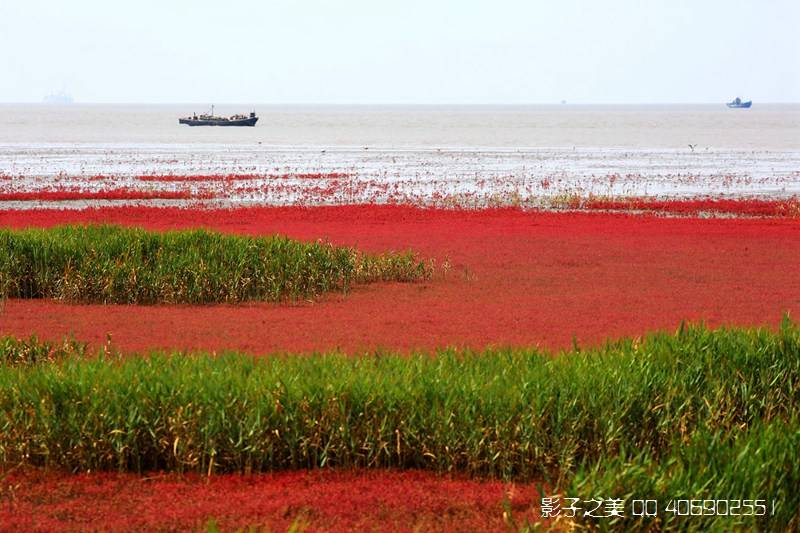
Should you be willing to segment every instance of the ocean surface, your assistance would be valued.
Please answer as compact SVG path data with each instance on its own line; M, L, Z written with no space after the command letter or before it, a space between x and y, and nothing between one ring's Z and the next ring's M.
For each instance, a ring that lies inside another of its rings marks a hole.
M730 109L720 105L592 106L573 105L505 106L274 106L249 104L216 106L217 115L256 111L261 119L256 127L191 127L177 124L178 117L209 110L196 105L0 105L0 209L65 208L128 203L187 206L202 196L207 205L304 205L399 202L432 205L488 206L505 204L539 206L563 197L633 197L689 198L702 196L780 198L800 196L800 104L756 104L750 109ZM52 192L94 193L95 200L53 200ZM124 197L131 191L163 197L142 201ZM146 176L196 176L193 180L146 180ZM212 176L249 175L245 180L222 181ZM116 196L98 200L97 195L113 189Z
M216 106L215 113L224 115L256 111L261 119L255 128L229 128L191 127L178 124L178 117L210 110L200 105L46 105L0 104L0 143L70 143L175 144L198 143L227 144L257 144L282 146L463 147L545 148L660 148L683 149L692 144L702 149L800 150L800 104L756 104L750 109L727 109L724 104L704 105L642 105L620 106L586 105L494 106L282 106L249 104Z

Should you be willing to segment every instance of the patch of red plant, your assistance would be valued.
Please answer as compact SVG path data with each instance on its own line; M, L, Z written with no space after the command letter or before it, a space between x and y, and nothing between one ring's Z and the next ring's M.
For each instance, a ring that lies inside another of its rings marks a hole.
M675 330L683 320L746 325L778 325L783 312L800 313L800 220L792 218L770 219L722 219L668 218L602 213L531 212L513 209L467 210L424 209L405 206L364 205L336 207L289 207L218 210L167 209L132 207L81 210L0 211L0 226L48 226L67 223L119 223L161 230L202 226L232 233L261 234L279 233L302 239L326 238L336 244L353 245L370 252L410 249L451 266L447 274L424 283L371 285L298 305L129 306L73 305L41 300L9 300L0 314L0 334L36 335L57 340L68 334L101 346L111 333L114 346L125 351L142 351L154 348L241 350L255 353L341 350L352 352L383 349L405 351L450 346L482 348L488 345L539 346L555 349L571 347L573 338L583 345L600 343L609 337L638 336L653 330Z
M169 182L221 181L225 182L232 181L271 179L337 179L351 177L353 174L334 172L326 173L295 173L273 174L231 174L223 175L219 174L211 175L147 175L137 176L136 179L142 181Z
M93 191L74 189L53 189L25 192L0 192L0 202L7 201L59 201L82 200L144 200L167 199L209 199L211 195L204 193L192 193L188 191L156 191L140 190L123 187Z
M195 475L152 475L143 477L132 474L99 473L70 475L65 473L30 469L9 473L0 486L0 529L7 531L101 530L106 531L203 531L211 518L223 532L252 527L270 531L287 531L293 523L303 523L314 530L339 531L394 530L481 531L508 530L503 514L509 504L513 519L520 525L524 519L536 520L541 495L533 484L524 485L446 477L419 471L302 471L248 476L234 475L217 475L207 478Z
M732 199L699 198L693 199L659 200L650 198L604 199L589 198L577 202L576 209L597 210L641 211L650 211L684 215L697 215L701 213L729 214L740 216L771 217L800 217L800 200L793 198L785 200Z

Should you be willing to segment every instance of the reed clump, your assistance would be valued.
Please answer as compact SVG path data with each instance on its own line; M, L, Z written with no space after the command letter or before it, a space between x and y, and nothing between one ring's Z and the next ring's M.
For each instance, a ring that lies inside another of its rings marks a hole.
M386 354L259 357L233 353L220 355L153 353L145 357L120 357L107 349L97 355L75 347L54 358L33 357L28 365L15 364L15 353L37 351L6 338L0 348L0 465L28 464L63 467L74 470L249 472L318 467L419 468L520 480L546 480L567 496L664 499L671 498L765 498L780 501L776 515L739 519L749 526L796 525L800 482L800 463L795 459L800 439L800 328L786 320L780 330L681 328L678 332L616 342L597 349L563 353L556 357L529 349L458 352L452 350L408 356Z
M412 252L369 255L347 247L339 247L323 242L303 242L279 236L261 237L230 235L204 230L155 232L109 225L65 226L46 229L0 230L0 295L10 298L49 298L73 302L133 304L177 303L232 303L248 301L281 301L312 297L330 291L348 290L352 285L377 281L413 281L430 278L433 270L432 263L422 261Z

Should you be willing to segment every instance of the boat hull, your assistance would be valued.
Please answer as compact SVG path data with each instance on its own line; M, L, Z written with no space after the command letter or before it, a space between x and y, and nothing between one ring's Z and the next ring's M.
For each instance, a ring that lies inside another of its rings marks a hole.
M179 124L185 124L191 126L254 126L258 120L258 117L250 117L246 118L233 120L213 120L205 119L183 118L179 118Z
M750 108L752 104L752 100L747 102L742 102L737 104L737 103L732 102L725 104L730 108Z

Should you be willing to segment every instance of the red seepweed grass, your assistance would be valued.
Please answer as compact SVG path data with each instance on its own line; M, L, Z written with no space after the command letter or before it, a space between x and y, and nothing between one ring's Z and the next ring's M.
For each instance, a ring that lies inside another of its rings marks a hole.
M0 529L14 531L83 530L101 525L104 531L151 531L202 530L211 520L224 532L252 526L271 531L286 531L293 523L331 531L371 530L380 524L381 529L471 531L507 530L505 512L510 508L517 523L536 519L534 503L538 503L539 489L535 484L513 484L438 475L419 471L300 471L246 476L236 475L216 475L209 478L197 475L152 474L145 476L108 473L78 474L27 468L0 475L0 493L9 503L0 507Z
M17 201L62 201L85 200L165 200L210 199L212 195L202 192L176 191L139 190L131 188L124 187L99 190L85 190L70 188L53 188L44 190L24 192L0 192L0 202Z
M769 217L800 217L800 200L793 198L782 200L697 198L662 200L651 198L613 198L609 199L591 198L583 200L577 200L573 208L586 210L631 211L643 211L676 215L693 216L700 214L724 214L736 216Z
M133 225L153 229L205 227L233 233L262 234L279 233L302 239L328 238L333 244L354 245L365 251L412 249L451 267L446 277L415 285L381 284L314 303L286 306L256 304L234 307L64 305L47 301L8 300L0 317L0 334L28 335L35 333L55 340L69 334L102 346L110 333L116 347L126 351L144 351L155 347L218 350L233 349L257 353L285 351L306 352L339 349L351 352L384 348L406 351L444 346L533 345L557 349L571 346L574 338L581 344L601 342L608 337L634 336L656 329L674 329L683 320L706 320L709 324L776 325L782 312L800 313L800 277L800 219L720 219L670 218L600 213L547 213L513 209L453 210L361 205L311 208L289 207L224 210L167 209L126 207L69 211L52 210L0 212L0 225L18 227L97 222Z

